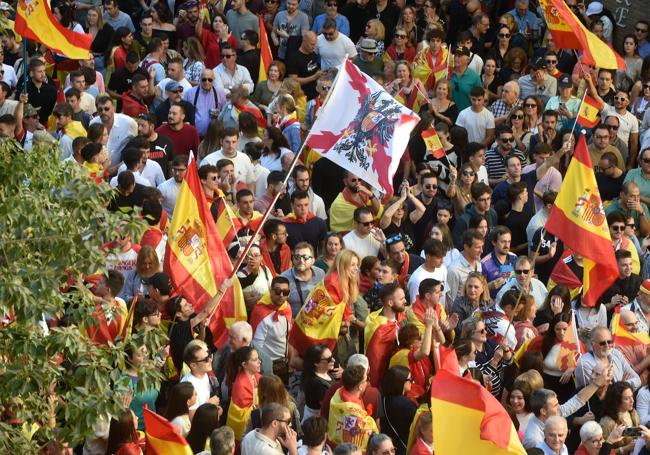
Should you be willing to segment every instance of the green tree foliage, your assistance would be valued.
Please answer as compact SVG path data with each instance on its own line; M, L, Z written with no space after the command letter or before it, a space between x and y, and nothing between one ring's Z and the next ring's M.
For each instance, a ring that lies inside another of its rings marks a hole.
M0 315L13 315L13 322L0 328L0 398L3 414L0 420L0 453L34 453L40 444L52 438L75 445L93 433L93 426L101 416L117 415L128 383L123 376L126 346L147 345L149 353L157 353L163 339L159 330L138 334L109 346L95 346L78 328L92 324L95 305L89 292L81 283L84 276L105 272L105 257L99 247L121 232L137 237L143 226L138 217L109 213L105 208L112 194L108 184L96 185L77 163L61 163L57 148L40 148L27 153L14 142L1 141L0 147ZM138 390L158 387L160 376L156 368L142 368ZM68 321L44 334L42 322L44 317Z

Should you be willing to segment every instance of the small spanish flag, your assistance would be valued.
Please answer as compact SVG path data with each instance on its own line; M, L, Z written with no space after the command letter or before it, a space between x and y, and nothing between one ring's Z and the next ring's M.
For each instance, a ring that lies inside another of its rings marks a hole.
M421 111L424 106L428 106L429 102L427 97L414 83L414 85L411 91L408 95L401 91L394 97L398 102L417 113Z
M156 455L192 455L193 452L186 440L180 433L177 427L161 416L149 410L145 404L144 411L144 418L146 441L146 453Z
M435 158L439 160L447 156L439 138L436 131L434 127L421 132L421 136L425 143L427 153L431 155Z
M524 454L526 453L518 437L512 421L503 406L479 383L473 380L464 378L444 368L433 377L431 389L431 409L433 416L433 430L436 453L445 455L462 453L488 455Z
M90 49L93 39L92 35L74 32L62 26L54 17L48 1L38 0L19 0L15 20L15 32L23 37L45 45L50 49L57 53L76 60L91 58Z
M650 345L650 337L647 332L632 332L628 330L622 320L620 313L620 306L617 306L611 323L614 346L632 346L643 345L647 346ZM641 293L645 289L641 286Z
M273 60L273 58L266 31L265 25L261 15L258 17L259 23L259 31L260 61L258 83L268 79L268 68Z
M594 128L600 121L600 117L599 113L603 106L604 105L588 95L585 95L583 103L582 102L576 121L581 125L586 128Z
M576 368L577 364L577 360L586 349L579 340L577 333L575 317L575 312L572 310L572 316L563 341L560 344L560 351L557 357L556 362L558 369L564 371L569 368Z

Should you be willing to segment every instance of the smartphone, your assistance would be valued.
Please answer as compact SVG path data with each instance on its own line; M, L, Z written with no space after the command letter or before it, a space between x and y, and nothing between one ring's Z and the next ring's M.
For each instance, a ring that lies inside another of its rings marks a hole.
M623 434L624 437L639 437L641 434L641 429L638 427L629 427L624 429Z

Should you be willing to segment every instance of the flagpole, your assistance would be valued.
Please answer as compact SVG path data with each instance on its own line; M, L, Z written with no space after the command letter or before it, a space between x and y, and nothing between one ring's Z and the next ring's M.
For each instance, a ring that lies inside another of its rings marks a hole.
M576 345L577 351L580 358L582 355L580 341L580 339L577 332L577 328L575 314L575 310L572 309L572 321L574 336L576 340ZM581 370L585 381L587 380L584 369L584 362L581 365ZM587 400L588 411L591 412L589 400ZM577 364L577 359L576 362Z
M27 38L23 38L23 75L24 79L23 90L24 93L27 93L28 76L27 69L27 52L28 40Z
M225 198L226 197L220 197L224 205L224 209L229 220L232 228L235 234L235 236L240 247L242 246L241 241L239 237L237 228L235 227L234 222L230 213L228 203ZM229 245L224 245L228 250Z

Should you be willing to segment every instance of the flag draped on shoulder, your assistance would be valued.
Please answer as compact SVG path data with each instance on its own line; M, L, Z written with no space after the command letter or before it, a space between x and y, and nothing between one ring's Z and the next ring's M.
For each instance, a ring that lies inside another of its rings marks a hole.
M634 346L641 345L650 346L650 337L647 332L631 332L625 325L621 317L620 312L621 307L619 305L615 310L611 323L614 346Z
M372 433L379 431L374 420L370 414L365 408L363 402L352 395L341 386L334 394L330 401L329 405L330 409L328 419L328 438L335 445L346 443L351 443L357 445L357 447L365 448Z
M625 60L607 44L586 28L574 14L564 0L541 0L540 5L543 9L545 19L549 29L558 48L577 49L583 52L581 62L598 68L615 69L625 70Z
M236 441L240 441L244 435L246 426L250 417L251 412L258 403L258 395L257 384L261 376L256 374L253 382L246 372L239 372L232 386L230 407L228 408L227 421L227 426L233 429Z
M182 293L198 313L216 295L220 284L232 275L232 266L226 250L217 230L199 178L196 162L191 155L186 175L181 185L169 231L164 263L164 270L170 277L175 288ZM220 347L227 341L227 327L237 320L246 320L246 313L241 286L235 276L231 287L227 288L215 314L209 323L216 345Z
M377 189L385 193L393 193L392 180L408 142L412 130L420 119L417 115L399 103L371 78L362 72L346 58L339 72L326 104L322 108L306 141L308 147L364 180Z
M268 70L269 66L273 60L272 52L271 51L265 26L262 16L258 17L260 34L259 35L260 57L260 63L259 72L258 83L268 79Z
M179 429L163 417L149 410L145 404L144 413L144 420L146 440L146 453L154 455L192 455L193 452L186 440L180 433Z
M369 314L366 320L366 325L364 329L364 342L365 352L368 358L370 366L368 373L368 380L373 386L378 387L381 381L382 376L388 367L390 359L397 345L397 335L399 323L405 318L404 313L397 313L398 317L396 320L390 320L383 315L383 308Z
M583 287L583 305L594 307L600 295L618 278L618 270L605 213L593 170L592 162L586 143L585 136L581 135L565 177L546 225L545 229L562 240L565 246L584 258Z
M414 64L414 78L418 79L424 84L427 89L433 89L438 81L442 79L450 79L450 68L453 68L453 58L448 48L442 46L437 54L433 55L431 49L424 49L416 56Z
M501 404L479 383L470 379L463 378L443 367L433 378L431 389L431 409L433 416L433 430L435 445L435 452L443 455L464 453L485 455L518 454L522 455L526 453L508 414Z
M330 349L334 349L344 315L350 311L339 289L338 273L329 273L323 281L313 288L299 312L291 328L289 342L300 354L304 358L306 352L309 347L316 344L326 344Z
M49 1L41 0L19 0L16 10L15 27L15 32L23 37L40 43L57 53L74 60L87 59L91 57L90 49L93 39L92 35L88 34L75 32L61 25L54 16L50 8Z
M581 125L586 128L593 128L599 124L600 120L600 116L599 114L604 104L599 102L590 96L589 95L585 95L583 102L580 107L576 121Z

